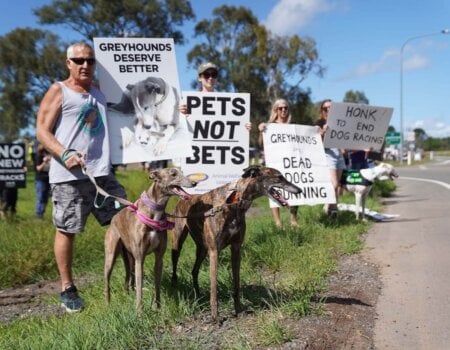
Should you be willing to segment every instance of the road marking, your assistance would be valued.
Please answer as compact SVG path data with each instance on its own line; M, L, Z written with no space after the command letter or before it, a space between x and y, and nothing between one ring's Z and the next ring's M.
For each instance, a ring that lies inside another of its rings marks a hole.
M427 179L411 177L407 177L401 176L400 179L402 179L418 181L428 182L440 185L444 187L449 190L450 190L450 184L440 181Z

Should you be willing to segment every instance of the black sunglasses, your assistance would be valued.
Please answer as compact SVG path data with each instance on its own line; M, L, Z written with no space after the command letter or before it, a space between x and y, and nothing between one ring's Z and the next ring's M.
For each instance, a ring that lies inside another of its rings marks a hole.
M281 107L276 108L281 111L282 110L286 110L286 111L290 108L283 106Z
M329 111L331 107L329 106L325 106L327 107L322 107L322 110L325 111Z
M94 58L68 58L77 65L83 65L86 61L89 66L96 64L96 59Z
M211 78L216 79L218 77L218 73L215 71L211 72L206 72L202 74L205 79L207 79Z

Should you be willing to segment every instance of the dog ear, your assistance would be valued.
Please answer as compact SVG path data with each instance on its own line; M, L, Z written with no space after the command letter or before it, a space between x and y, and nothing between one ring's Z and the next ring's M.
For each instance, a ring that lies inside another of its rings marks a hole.
M155 181L157 181L161 179L161 175L159 170L154 170L149 172L149 178Z
M256 177L261 175L261 168L258 166L251 166L245 169L244 168L244 172L241 178Z

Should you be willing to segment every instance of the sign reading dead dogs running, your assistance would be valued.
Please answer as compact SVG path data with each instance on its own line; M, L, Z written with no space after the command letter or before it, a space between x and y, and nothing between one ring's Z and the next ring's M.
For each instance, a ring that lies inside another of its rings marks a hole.
M108 101L108 118L112 164L118 164L140 162L184 157L190 155L190 136L184 116L180 117L178 110L180 99L179 81L176 62L175 49L173 39L137 38L94 38L94 42L100 86Z
M373 148L371 149L378 152L382 147L385 137L393 112L393 108L347 103L335 103L333 102L327 119L328 129L325 135L324 142L325 147L330 148L334 147L346 149L360 150Z
M335 194L331 182L329 169L326 161L325 154L321 138L318 129L312 126L290 124L268 123L263 134L264 149L264 153L267 166L272 167L280 171L285 177L289 181L298 186L301 190L299 194L294 194L284 191L283 195L290 205L301 205L303 204L312 205L324 203L335 203ZM270 200L270 206L275 207L279 206L274 202Z
M199 184L195 188L185 189L191 193L204 193L226 183L236 180L242 175L243 169L248 166L249 156L249 132L245 127L250 117L250 93L229 93L183 92L183 96L188 108L188 121L193 130L193 135L191 156L182 160L181 165L183 173Z

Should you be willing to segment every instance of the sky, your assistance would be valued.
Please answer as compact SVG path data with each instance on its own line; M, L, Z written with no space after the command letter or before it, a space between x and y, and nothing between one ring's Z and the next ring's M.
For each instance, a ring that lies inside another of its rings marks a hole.
M442 29L450 29L450 1L446 0L257 0L190 0L197 20L184 24L183 31L188 41L186 45L176 47L177 63L181 90L192 90L190 84L196 75L195 67L187 67L186 53L197 43L192 34L196 21L211 18L213 9L223 5L248 7L258 19L274 33L281 35L298 35L302 38L308 37L315 40L321 64L326 68L325 77L310 76L301 83L303 88L310 88L313 103L328 98L340 103L348 90L362 91L373 106L392 107L394 111L390 124L400 131L402 117L400 112L401 100L403 101L403 128L406 133L420 127L431 137L450 137L450 112L447 105L450 93L450 34L441 34ZM15 0L2 8L0 15L0 36L18 27L39 27L31 9L50 3L50 0ZM64 40L77 38L76 34L61 27L47 26L42 28L57 31Z

